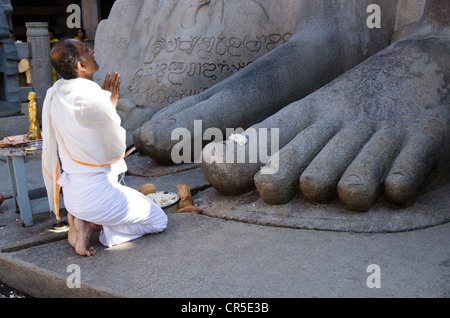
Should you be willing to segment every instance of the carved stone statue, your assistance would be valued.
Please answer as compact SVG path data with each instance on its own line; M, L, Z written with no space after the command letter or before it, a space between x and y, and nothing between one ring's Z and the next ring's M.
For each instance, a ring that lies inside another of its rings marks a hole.
M0 1L0 116L8 116L18 114L20 113L20 97L18 63L18 56L17 51L10 37L10 32L8 20L8 16L13 10L9 0Z
M36 96L37 96L35 92L30 92L28 96L29 102L28 110L29 114L29 120L30 124L28 133L26 137L26 141L41 140L42 138L41 132L40 130L40 126L37 117L38 107L37 109Z
M118 71L121 75L121 97L130 100L136 105L159 110L187 96L198 94L247 66L247 65L289 40L294 28L295 1L288 0L136 0L122 0L116 2L107 20L101 22L97 30L95 44L96 57L101 69L95 76L94 80L102 81L107 71Z
M450 176L450 2L446 0L427 0L423 16L414 31L407 37L390 45L398 1L385 0L339 1L321 0L317 1L297 0L295 14L296 27L291 39L245 68L198 95L182 99L159 112L134 134L134 143L140 153L149 155L161 163L173 164L172 149L180 140L172 140L172 133L176 128L187 129L194 140L199 137L206 143L210 141L203 138L207 128L218 127L225 133L226 128L242 127L249 139L254 131L266 130L271 134L278 134L279 150L267 164L260 160L228 163L224 158L243 150L249 158L255 150L250 143L242 145L230 140L214 144L203 151L202 169L209 182L222 194L238 194L257 188L264 201L270 204L285 204L299 194L314 203L324 203L337 196L349 210L366 211L383 195L390 202L401 206L410 204L421 190L449 183ZM381 27L370 29L367 24L367 7L374 3L381 8ZM270 148L271 138L257 139L257 148ZM199 132L194 129L194 120L202 120L202 128Z

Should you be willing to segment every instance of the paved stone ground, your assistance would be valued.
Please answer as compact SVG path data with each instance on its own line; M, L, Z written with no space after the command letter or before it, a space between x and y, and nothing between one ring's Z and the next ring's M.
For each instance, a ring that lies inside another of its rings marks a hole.
M404 209L394 209L381 201L367 214L357 214L342 210L337 203L325 206L312 206L298 198L286 206L266 206L255 192L233 197L222 196L209 186L197 166L175 167L160 167L148 158L135 155L128 159L130 174L124 178L128 186L135 188L150 182L162 190L175 191L177 183L186 183L193 191L196 205L204 210L203 215L176 214L173 207L165 210L169 216L169 227L163 234L149 235L117 247L105 248L94 238L94 244L98 252L93 258L78 257L67 241L67 232L53 229L55 221L47 212L33 216L34 226L27 228L22 227L12 199L8 172L5 161L0 158L0 191L7 198L0 208L0 280L7 295L10 291L6 285L36 297L165 297L169 298L226 297L437 297L450 297L450 228L449 187L442 188L419 198L414 205ZM39 158L33 157L26 164L29 190L35 190L43 187ZM71 264L78 264L82 269L82 288L78 290L67 288L67 267ZM370 289L366 286L367 268L371 263L381 266L382 289ZM10 124L23 127L19 133L27 128L26 117L15 120L0 118L0 127Z
M32 296L27 295L24 293L18 291L0 282L0 298L29 298Z

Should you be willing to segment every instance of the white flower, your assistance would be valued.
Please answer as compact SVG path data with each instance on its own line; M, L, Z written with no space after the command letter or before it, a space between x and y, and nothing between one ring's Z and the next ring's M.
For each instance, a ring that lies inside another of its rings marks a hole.
M235 141L237 144L241 145L245 145L247 142L247 140L246 136L239 134L231 134L229 138L229 140Z

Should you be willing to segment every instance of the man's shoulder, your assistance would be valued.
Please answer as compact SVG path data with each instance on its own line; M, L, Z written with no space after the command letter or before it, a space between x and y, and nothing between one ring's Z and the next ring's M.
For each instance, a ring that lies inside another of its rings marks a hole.
M96 106L91 110L95 111L99 111L104 107L109 108L110 98L110 92L102 89L99 84L98 84L93 81L79 78L75 86L76 88L75 94L77 99L87 106L87 105L91 105Z
M81 78L75 78L77 79L65 80L63 85L77 94L78 94L85 97L95 98L101 96L103 91L99 85L93 81L87 79Z
M68 101L77 101L78 104L81 103L85 105L96 105L106 103L110 100L110 93L102 89L100 85L90 80L80 78L67 80L63 79L58 80L49 90L48 95L52 95L52 93L49 94L49 92L57 92L57 97L65 99Z

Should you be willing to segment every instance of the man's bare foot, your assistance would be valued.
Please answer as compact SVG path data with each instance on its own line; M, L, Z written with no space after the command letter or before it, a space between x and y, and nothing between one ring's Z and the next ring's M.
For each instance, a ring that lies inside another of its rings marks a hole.
M74 227L78 235L75 246L74 246L76 251L79 255L86 256L91 256L96 253L95 249L91 245L91 237L93 233L101 228L98 225L81 220L77 218L73 218L74 222Z
M67 213L68 223L69 221L69 227L68 240L71 246L75 248L78 238L78 233L74 225L75 219L70 213Z

